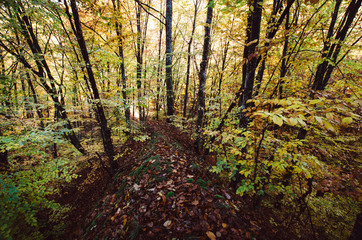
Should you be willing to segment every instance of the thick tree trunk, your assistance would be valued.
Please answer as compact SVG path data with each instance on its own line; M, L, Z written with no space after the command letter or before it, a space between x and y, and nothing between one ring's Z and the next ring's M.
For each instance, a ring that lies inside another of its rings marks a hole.
M248 119L245 114L244 110L248 108L247 101L252 98L253 89L254 83L255 73L258 63L258 57L256 53L256 48L259 43L260 31L262 12L262 0L251 0L250 5L250 12L248 16L246 45L244 49L243 60L247 62L243 65L242 81L242 85L243 93L239 101L240 113L239 122L239 126L243 128L247 128L248 123Z
M199 79L198 103L198 116L196 124L196 129L198 136L196 141L197 147L197 149L199 149L201 144L201 130L203 126L204 115L205 107L205 91L206 75L206 71L208 62L209 54L210 42L211 30L211 26L213 14L214 1L213 0L209 0L208 4L206 20L203 49L202 60L200 64Z
M357 240L362 239L362 212L361 212L357 215L356 219L352 232L350 236L349 240Z
M172 0L167 0L166 3L166 80L166 86L167 108L167 114L166 112L168 122L172 122L173 121L174 109L174 94L173 90L172 69Z
M71 0L71 7L73 15L76 30L75 34L85 63L88 77L91 87L93 93L95 108L97 119L101 129L101 133L105 152L109 159L112 167L114 171L118 166L117 162L114 159L115 154L113 145L111 137L111 132L107 125L107 121L101 101L93 72L89 57L88 52L84 38L79 17L78 11L75 0Z

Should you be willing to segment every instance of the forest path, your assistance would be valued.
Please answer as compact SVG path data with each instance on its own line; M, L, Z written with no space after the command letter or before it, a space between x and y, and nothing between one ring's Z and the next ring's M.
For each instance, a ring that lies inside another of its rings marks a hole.
M96 207L90 212L81 229L72 235L72 239L250 239L254 237L260 238L260 224L251 216L249 206L237 195L217 176L209 172L207 164L200 159L193 149L193 142L188 135L171 125L163 122L149 121L146 125L145 135L151 136L147 141L141 142L130 140L121 149L122 155L118 160L121 167Z

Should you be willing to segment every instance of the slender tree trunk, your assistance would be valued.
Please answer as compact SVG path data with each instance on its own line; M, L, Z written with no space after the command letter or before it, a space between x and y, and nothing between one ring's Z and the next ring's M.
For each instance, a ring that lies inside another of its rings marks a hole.
M167 122L171 122L173 121L174 109L174 94L173 90L172 69L172 0L166 0L166 55L166 86L167 108Z
M124 104L125 112L125 118L128 124L130 121L130 111L129 102L127 96L127 82L125 70L124 52L123 50L124 46L122 33L123 27L119 20L117 19L116 18L115 27L118 40L118 56L121 61L120 65L120 69L122 81L122 95ZM112 0L114 10L117 15L120 14L120 1L118 0Z
M194 2L194 15L192 27L192 31L190 39L188 43L187 58L187 63L186 78L186 82L184 100L183 113L183 117L186 118L187 106L188 95L189 85L190 72L191 58L191 49L195 31L196 27L196 22L199 5L199 0L196 0L195 4Z
M282 7L282 0L274 0L273 3L273 10L272 15L268 23L268 27L266 37L267 40L263 47L265 50L265 52L263 56L259 56L258 61L262 61L258 70L257 76L256 77L255 96L259 94L259 90L263 79L264 73L266 66L266 61L271 44L272 39L274 38L278 30L284 19L289 13L291 7L295 1L296 0L288 0L286 6L280 16L278 20L276 20L276 16L279 11L281 11Z
M338 63L337 59L342 47L343 43L352 24L357 14L362 2L362 0L352 0L350 3L336 32L333 43L331 43L334 27L336 23L341 2L341 0L337 0L332 17L331 23L328 31L327 38L324 44L322 55L323 62L318 65L314 81L312 88L314 90L323 90L327 85L331 75L334 69Z
M160 87L162 82L161 75L161 56L162 40L163 26L164 25L160 24L159 34L158 51L158 58L157 77L157 85L156 89L157 93L156 100L156 119L159 120L160 102ZM162 9L163 1L160 1L160 9ZM161 13L160 11L160 15L161 17Z
M29 102L29 96L27 96L27 88L23 77L20 77L21 83L21 85L23 96L24 114L26 118L33 118L33 115L31 106Z
M226 68L226 63L227 55L229 48L229 40L227 40L223 53L222 63L221 72L219 76L218 87L218 93L217 93L219 97L219 114L220 118L222 114L222 104L221 95L222 83L224 75L224 72Z
M136 7L137 36L136 47L136 51L137 67L136 72L137 84L136 82L137 88L138 105L139 117L140 121L143 121L142 114L141 100L141 96L142 80L141 82L142 74L143 59L142 46L142 40L141 17L141 6L138 4Z
M201 130L203 126L204 115L205 109L205 91L206 75L206 71L208 62L210 46L211 26L213 14L214 1L213 0L209 0L208 3L206 21L204 39L203 52L202 56L202 60L200 64L199 79L198 104L198 116L196 124L196 129L198 136L196 141L197 147L197 149L200 149L201 142Z
M115 154L113 145L111 137L111 132L107 125L107 121L101 101L93 72L88 53L82 30L80 21L78 11L75 0L70 0L76 31L75 33L86 67L88 78L90 83L94 98L95 110L98 122L100 126L104 149L110 161L112 169L114 170L119 167L117 163L114 159Z
M289 9L288 11L285 22L285 29L287 33L286 33L284 42L282 58L282 63L280 73L280 79L281 79L279 83L279 98L281 99L283 96L283 92L284 78L286 75L288 68L288 63L287 59L289 43L289 34L288 32L290 28L289 25Z
M68 117L63 104L59 100L56 87L55 80L45 59L44 54L41 49L39 43L38 39L33 29L30 18L25 14L25 10L21 3L16 6L14 10L17 21L18 20L20 27L20 31L27 43L32 53L35 57L35 63L37 67L37 70L35 70L23 55L13 51L8 47L1 43L1 46L9 53L16 57L24 66L26 68L32 71L39 79L41 85L53 101L56 109L59 112L60 116L64 121L64 127L69 130L69 131L63 135L74 145L77 150L83 154L85 154L85 150L81 145L79 140L76 136L73 129L70 121ZM46 81L47 78L49 82Z
M32 94L33 101L35 106L36 112L40 120L40 126L42 130L45 126L43 120L43 114L38 104L38 98L33 84L29 73L26 73L27 78L27 82Z

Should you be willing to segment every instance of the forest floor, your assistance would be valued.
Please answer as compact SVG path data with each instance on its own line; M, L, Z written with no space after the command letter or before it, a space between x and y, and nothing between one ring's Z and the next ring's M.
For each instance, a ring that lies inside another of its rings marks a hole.
M251 201L235 194L227 181L208 171L210 164L206 162L194 151L193 142L187 135L175 127L164 122L149 121L146 125L144 134L148 135L149 139L142 142L129 139L117 152L122 153L118 160L120 167L118 172L112 179L102 167L94 168L86 167L79 173L80 177L64 188L58 202L70 205L72 208L66 220L68 224L64 233L57 239L273 239L286 238L286 231L278 229L270 223L267 209L254 209Z

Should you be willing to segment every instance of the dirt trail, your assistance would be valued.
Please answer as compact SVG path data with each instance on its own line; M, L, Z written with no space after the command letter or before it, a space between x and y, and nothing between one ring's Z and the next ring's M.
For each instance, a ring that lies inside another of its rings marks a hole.
M126 154L119 160L123 171L116 176L111 188L90 215L87 219L79 239L217 239L248 239L258 236L260 228L255 221L251 221L247 209L242 209L246 204L220 181L218 177L212 175L202 161L198 159L192 148L192 142L187 135L181 132L176 128L165 123L150 121L147 126L146 134L151 136L146 145L135 151L137 143L129 144L124 151L132 154Z
M265 223L265 218L251 209L251 205L233 192L228 186L227 182L223 181L217 176L208 171L210 166L201 159L194 151L193 142L186 133L167 123L155 121L148 121L145 126L144 135L149 137L146 141L136 141L130 138L117 152L121 154L118 160L120 167L117 174L111 179L102 168L82 169L83 176L64 189L65 193L59 200L64 204L69 203L73 208L68 217L68 226L65 233L58 237L52 237L48 239L196 239L277 239L276 232Z

